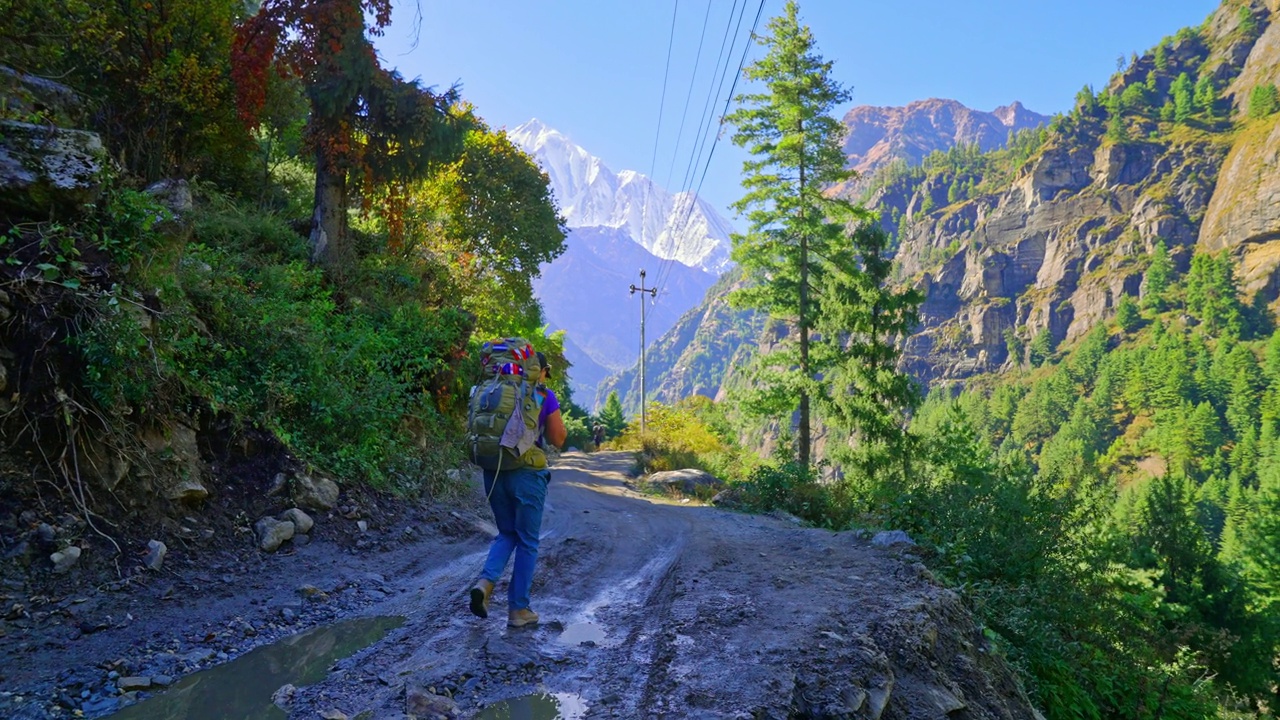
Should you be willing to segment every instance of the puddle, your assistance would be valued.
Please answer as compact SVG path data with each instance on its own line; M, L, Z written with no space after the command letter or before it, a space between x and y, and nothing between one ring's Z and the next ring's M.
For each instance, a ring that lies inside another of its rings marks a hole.
M401 617L376 617L355 619L301 633L253 650L231 662L187 676L162 694L139 703L111 716L111 720L283 720L288 714L272 704L272 693L285 684L302 686L321 681L335 661L347 657L381 639L390 631L404 622Z
M588 644L603 647L612 647L618 644L617 640L608 638L603 627L591 622L568 624L557 638L556 642L562 645L578 646Z
M567 693L540 693L506 700L488 706L475 716L475 720L582 720L587 710L587 705L578 695Z

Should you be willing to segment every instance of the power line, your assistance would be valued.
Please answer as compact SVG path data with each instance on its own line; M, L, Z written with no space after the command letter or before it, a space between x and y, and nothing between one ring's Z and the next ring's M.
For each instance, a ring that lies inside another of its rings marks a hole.
M669 36L668 49L664 71L663 82L659 111L650 171L650 177L653 177L655 167L665 103L665 96L667 88L677 15L679 0L675 0Z
M720 126L724 124L724 118L727 114L744 67L752 42L755 37L759 22L763 12L765 0L760 0L750 33L744 46L729 94L725 97L725 104L721 115ZM705 163L696 189L690 199L689 208L683 224L687 224L699 195L721 134L718 127ZM677 247L682 238L681 234L676 240Z
M700 119L694 142L679 191L675 195L688 191L695 173L693 169L700 160L705 143L705 133L713 116L712 102L722 88L731 58L732 49L741 27L746 8L745 0L739 10L739 1L735 0L728 17L720 48L717 54L716 69L712 74L706 99L700 115ZM672 256L676 255L682 240L682 234L687 220L683 222L678 221L671 226L674 244ZM666 258L660 264L658 274L660 288L673 269L674 258ZM734 17L737 11L737 20L735 28ZM675 212L680 213L680 209L672 207ZM728 54L726 54L726 43L728 43ZM730 37L736 38L731 42Z
M681 116L681 120L672 156L672 160L666 178L665 183L669 186L672 173L678 156L689 105L696 80L710 15L713 3L708 0L697 51L685 101Z

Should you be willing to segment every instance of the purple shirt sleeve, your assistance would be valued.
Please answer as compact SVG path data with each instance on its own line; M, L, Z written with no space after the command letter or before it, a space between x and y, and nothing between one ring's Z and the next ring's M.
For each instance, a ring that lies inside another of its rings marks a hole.
M541 408L539 416L539 427L545 427L545 423L549 415L561 409L558 399L555 394L551 389L547 388L545 391L545 396Z

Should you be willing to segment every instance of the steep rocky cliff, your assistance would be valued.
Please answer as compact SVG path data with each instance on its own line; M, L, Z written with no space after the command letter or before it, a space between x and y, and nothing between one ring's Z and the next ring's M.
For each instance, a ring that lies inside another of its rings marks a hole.
M1185 269L1194 251L1233 250L1249 290L1276 293L1275 269L1280 260L1280 212L1275 209L1280 185L1273 167L1280 138L1274 117L1248 120L1238 96L1252 92L1252 80L1267 76L1259 66L1274 65L1275 8L1257 3L1226 2L1200 29L1169 38L1115 77L1101 98L1082 98L1074 111L1055 122L1044 143L1016 171L1010 182L927 213L917 212L923 195L934 199L947 171L929 173L906 192L878 198L880 209L902 213L899 259L903 277L927 291L922 330L907 342L907 364L921 380L958 379L1020 360L1009 355L1046 330L1055 343L1074 341L1110 314L1123 295L1141 296L1144 270L1157 243L1164 242L1179 269ZM1169 117L1180 74L1204 87L1223 88L1227 94L1187 118Z
M1004 146L1010 132L1032 128L1048 123L1050 118L1028 110L1019 102L987 112L973 110L954 100L936 98L912 102L904 107L859 106L850 110L842 120L849 131L844 144L844 149L852 168L865 176L896 158L917 165L933 151L944 151L956 145L976 145L985 152Z

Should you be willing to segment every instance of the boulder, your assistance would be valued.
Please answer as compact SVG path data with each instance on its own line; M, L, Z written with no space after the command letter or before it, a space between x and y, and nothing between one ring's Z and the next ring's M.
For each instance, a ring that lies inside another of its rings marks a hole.
M712 499L712 504L718 507L733 508L737 508L742 507L744 503L742 491L736 487L729 487L716 494Z
M285 542L291 539L295 533L295 525L289 521L281 521L267 516L255 522L255 530L259 543L259 547L266 552L275 552Z
M319 476L314 477L306 474L298 474L293 478L292 499L297 506L305 509L325 511L332 509L337 503L340 491L337 483L330 479Z
M71 570L78 562L81 556L81 549L76 546L70 546L65 549L51 554L49 559L53 564L55 573L62 574Z
M0 206L27 216L47 214L51 210L75 211L85 204L95 201L101 190L108 159L99 136L94 133L4 120L0 122Z
M83 119L84 102L82 98L68 86L43 78L19 72L7 67L0 67L0 92L7 104L11 115L20 116L40 115L46 119L62 125L74 124Z
M677 470L660 472L649 475L646 481L652 485L663 485L687 493L693 493L700 487L715 487L721 483L716 477L705 471L694 469Z
M187 181L182 179L166 179L154 183L146 188L145 192L178 217L191 211L194 206L193 196Z
M292 522L295 528L296 533L301 534L307 534L314 525L314 521L309 515L299 508L292 508L278 516L279 520Z
M455 720L462 716L459 706L450 698L435 694L419 686L406 686L406 715L413 720Z

